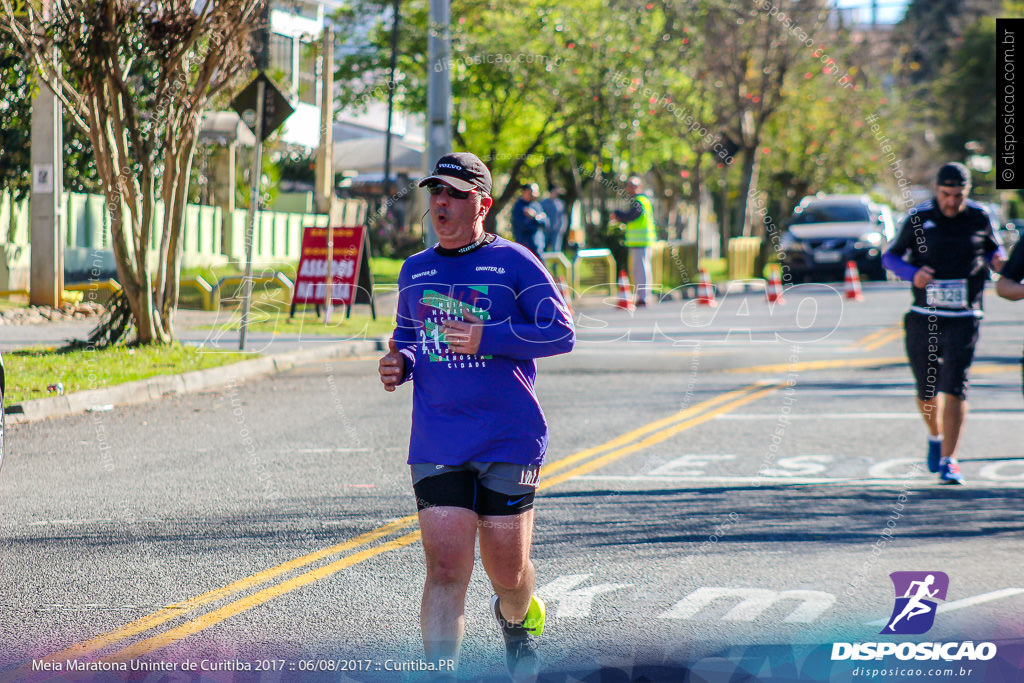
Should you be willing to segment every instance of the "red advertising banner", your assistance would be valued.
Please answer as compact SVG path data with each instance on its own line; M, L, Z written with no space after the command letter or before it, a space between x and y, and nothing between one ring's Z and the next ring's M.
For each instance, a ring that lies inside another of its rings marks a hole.
M331 306L352 306L360 273L360 266L364 260L364 226L333 227L333 255L331 269ZM325 304L329 257L328 252L328 229L323 227L310 227L303 231L299 265L294 290L292 305L301 304Z

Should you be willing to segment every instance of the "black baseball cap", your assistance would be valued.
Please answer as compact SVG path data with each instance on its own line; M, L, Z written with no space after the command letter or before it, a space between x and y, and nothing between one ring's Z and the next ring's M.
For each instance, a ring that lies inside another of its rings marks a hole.
M942 166L937 173L936 184L940 186L953 187L962 187L971 185L971 178L969 169L961 163L955 162L951 162Z
M436 163L433 174L421 180L418 186L423 187L431 181L440 181L458 190L466 191L477 189L489 196L492 188L492 181L490 172L484 164L475 154L463 152L461 153L452 153L442 156Z

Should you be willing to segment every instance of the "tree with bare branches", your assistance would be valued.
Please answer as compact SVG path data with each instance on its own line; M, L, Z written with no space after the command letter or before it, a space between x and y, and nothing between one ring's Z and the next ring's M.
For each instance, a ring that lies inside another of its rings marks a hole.
M22 52L36 76L54 90L74 124L85 132L92 145L111 223L112 243L120 282L135 320L139 344L166 343L173 339L173 319L177 304L187 188L203 111L211 98L251 66L250 37L260 18L261 0L55 0L43 11L30 4L27 16L15 17L13 0L0 0L0 35L6 34Z
M827 4L822 0L758 0L752 4L731 2L727 0L705 0L705 12L699 23L699 34L706 47L698 66L699 80L707 80L714 85L718 96L713 99L718 130L727 135L738 147L740 175L736 215L742 217L742 234L749 235L761 232L747 199L751 189L758 186L760 149L766 126L784 101L783 87L797 63L829 58L823 51L821 41L830 33L826 29ZM723 250L730 235L723 231ZM830 71L834 66L822 62Z

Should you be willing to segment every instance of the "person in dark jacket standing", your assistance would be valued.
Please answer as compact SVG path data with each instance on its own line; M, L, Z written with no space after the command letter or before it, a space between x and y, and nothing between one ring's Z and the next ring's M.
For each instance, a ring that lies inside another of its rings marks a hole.
M514 241L526 247L538 257L544 248L545 231L548 225L548 219L541 204L538 200L539 190L537 184L524 184L522 188L522 194L513 205L511 219Z

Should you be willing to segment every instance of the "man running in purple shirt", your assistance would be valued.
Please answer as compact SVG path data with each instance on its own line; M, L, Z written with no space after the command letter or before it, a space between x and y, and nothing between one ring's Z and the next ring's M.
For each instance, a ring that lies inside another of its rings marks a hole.
M419 183L430 192L430 216L440 242L406 260L401 270L395 330L386 355L379 361L379 375L387 392L412 379L413 407L409 457L428 572L419 615L427 660L439 663L457 661L465 624L465 597L473 568L478 531L482 564L494 589L490 607L504 635L508 673L516 680L535 676L540 667L534 639L544 627L544 603L533 594L535 572L530 556L534 521L533 502L548 441L546 422L534 390L537 358L569 352L576 342L572 318L552 278L527 248L484 231L484 219L492 205L490 172L474 154L454 153L439 158L433 174Z

